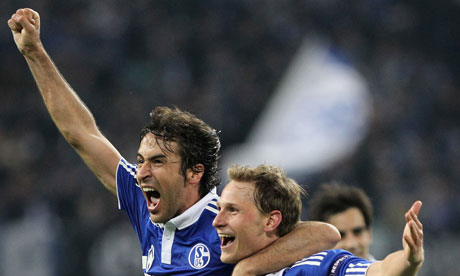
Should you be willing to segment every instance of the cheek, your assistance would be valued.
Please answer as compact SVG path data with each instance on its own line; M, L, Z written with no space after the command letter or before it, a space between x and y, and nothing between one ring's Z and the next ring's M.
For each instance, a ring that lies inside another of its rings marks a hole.
M366 245L370 244L372 240L370 234L368 233L363 233L363 234L361 238L362 243L366 244Z
M183 183L185 178L184 177L181 173L180 169L176 168L169 168L162 171L162 176L163 178L175 183Z
M173 170L170 168L157 168L154 172L155 177L161 185L165 186L165 188L171 187L175 188L178 184L183 178L179 173L177 170Z
M232 230L237 236L239 243L245 243L247 239L248 234L247 236L248 230L250 233L253 226L252 227L252 222L248 216L234 216L236 217L231 217L227 220L228 224Z
M249 242L251 242L252 241L254 237L258 237L265 232L263 230L264 226L264 222L260 216L254 215L250 215L252 216L246 216L242 221L241 219L240 226L241 228L244 232L248 238Z

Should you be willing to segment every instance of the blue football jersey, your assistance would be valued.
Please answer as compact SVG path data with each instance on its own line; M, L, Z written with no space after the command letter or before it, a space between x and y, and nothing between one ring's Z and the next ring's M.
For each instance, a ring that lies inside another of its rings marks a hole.
M210 192L198 202L181 214L165 223L155 223L151 221L144 196L135 178L137 166L121 158L117 171L117 191L119 208L126 211L142 247L142 264L145 275L231 275L234 266L222 263L220 259L220 240L215 229L212 225L213 220L218 212L216 203L218 198L215 192Z
M339 249L334 250L329 250L320 252L297 262L292 266L280 272L280 274L270 274L273 275L298 276L365 276L368 267L373 263L365 259L354 256L350 252Z

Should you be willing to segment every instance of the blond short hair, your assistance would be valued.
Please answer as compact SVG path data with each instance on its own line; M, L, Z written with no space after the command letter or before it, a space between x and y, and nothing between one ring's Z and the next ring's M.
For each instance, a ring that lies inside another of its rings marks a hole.
M279 210L282 215L282 220L275 233L281 237L294 229L300 218L302 206L301 196L305 194L305 190L294 180L287 177L285 171L278 167L270 165L264 164L253 168L248 166L234 165L229 168L227 172L231 180L241 182L254 183L255 187L253 196L256 207L262 214L268 214L274 210Z

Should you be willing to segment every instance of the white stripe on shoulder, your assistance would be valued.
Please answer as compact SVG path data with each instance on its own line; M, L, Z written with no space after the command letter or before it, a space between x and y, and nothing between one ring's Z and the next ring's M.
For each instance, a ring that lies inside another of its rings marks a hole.
M358 263L356 264L350 264L349 267L352 268L356 266L367 267L373 263Z
M367 267L363 267L365 268L350 268L346 269L346 273L360 273L358 272L365 273L367 271Z
M216 213L214 214L218 214L218 210L217 209L210 206L206 206L205 210L206 209L210 211Z
M321 262L319 261L310 261L304 260L306 261L301 261L294 264L292 267L307 265L314 266L320 266L321 264Z
M328 253L329 252L323 251L318 253L317 253L312 256L321 255L326 256Z
M213 195L205 208L206 209L217 214L218 214L218 212L217 201L219 197L217 195Z
M309 260L320 260L324 259L324 256L312 256L307 258Z
M137 167L134 165L129 163L124 159L122 158L120 161L120 163L125 170L132 175L135 180L136 178L136 173Z
M346 269L345 273L351 275L351 274L356 275L360 275L360 274L365 275L369 265L371 264L369 263L367 264L359 264L352 267L351 265ZM355 273L359 273L359 274L355 274Z
M328 253L324 251L322 252L320 252L313 255L305 258L295 263L292 267L300 266L303 265L320 266L321 264L321 262Z
M329 253L327 252L324 251L317 253L305 258L305 259L310 260L320 260L324 259L324 257Z
M371 264L372 263L359 263L355 264L350 264L348 268L347 268L345 272L345 276L353 276L362 275L366 275L368 268Z

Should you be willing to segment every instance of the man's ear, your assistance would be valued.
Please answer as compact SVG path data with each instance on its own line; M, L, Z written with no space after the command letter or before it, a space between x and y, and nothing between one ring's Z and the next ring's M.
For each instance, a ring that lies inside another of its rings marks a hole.
M264 229L267 232L274 232L282 221L282 215L280 211L278 210L275 210L271 211L267 218Z
M194 169L187 169L186 174L186 178L189 183L194 184L199 184L204 173L204 165L200 164L196 164L193 168Z

